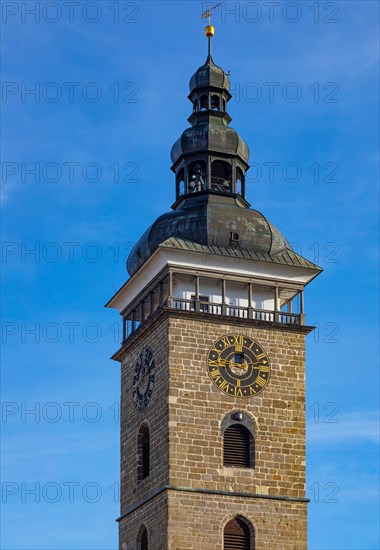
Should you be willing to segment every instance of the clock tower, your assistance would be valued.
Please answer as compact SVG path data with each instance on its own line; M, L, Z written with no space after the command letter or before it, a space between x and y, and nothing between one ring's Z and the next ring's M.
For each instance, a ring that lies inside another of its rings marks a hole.
M305 336L313 329L305 324L304 288L322 269L296 253L278 229L263 214L251 208L246 198L246 174L250 152L246 143L230 125L227 103L231 99L229 76L214 62L209 50L213 27L208 26L209 56L191 78L189 99L193 105L188 126L171 150L172 170L175 175L175 201L170 212L163 214L146 230L129 255L127 266L130 277L106 306L119 309L123 324L123 342L113 358L121 363L121 509L119 521L119 547L123 550L307 550L307 501L305 490Z

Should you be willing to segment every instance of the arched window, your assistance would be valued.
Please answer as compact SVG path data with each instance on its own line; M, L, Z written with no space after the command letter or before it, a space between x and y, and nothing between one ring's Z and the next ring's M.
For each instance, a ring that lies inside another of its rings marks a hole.
M137 547L136 545L137 550L148 550L148 534L147 530L145 526L141 526L137 537Z
M250 430L240 423L234 423L227 428L224 433L223 462L224 466L246 468L254 468L254 439Z
M147 531L148 530L144 529L143 534L141 540L141 550L148 550L148 536Z
M185 183L184 170L185 169L181 168L178 173L176 177L177 193L179 196L184 194L185 192Z
M244 182L244 175L242 170L238 167L236 170L236 193L241 194L243 194Z
M223 550L254 550L254 543L253 528L249 526L247 522L240 517L236 517L227 523L224 529L223 542Z
M211 168L211 189L222 192L231 191L231 166L229 163L222 161L213 161Z
M189 169L189 183L188 185L190 193L202 191L206 188L206 165L204 161L200 160L194 162L190 164Z
M218 95L212 95L211 98L211 109L214 110L219 111L220 109L220 99Z
M199 104L199 108L201 111L204 110L208 110L208 96L206 95L204 95L200 97Z
M149 430L148 426L144 424L140 429L138 436L138 482L140 482L148 476L150 471L150 441Z

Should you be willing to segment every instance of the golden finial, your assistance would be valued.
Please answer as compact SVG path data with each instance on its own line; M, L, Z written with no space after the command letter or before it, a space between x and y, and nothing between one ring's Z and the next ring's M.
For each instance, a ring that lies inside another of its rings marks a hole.
M215 29L214 28L211 24L211 15L215 13L221 4L222 3L220 3L211 7L202 14L202 18L203 20L207 19L207 25L205 29L205 34L209 41L209 50L210 48L210 41L212 37L213 37L215 33Z
M208 25L207 25L205 29L205 34L208 38L212 38L213 37L215 33L215 29L214 26Z

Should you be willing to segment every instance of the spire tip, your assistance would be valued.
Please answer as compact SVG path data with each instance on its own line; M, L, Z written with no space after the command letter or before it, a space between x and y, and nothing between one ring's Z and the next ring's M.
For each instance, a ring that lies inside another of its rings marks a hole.
M208 39L208 47L209 53L210 55L211 47L211 39L214 35L215 34L215 30L214 26L211 25L211 15L215 13L218 9L221 4L222 3L220 3L211 7L201 15L203 20L207 19L207 25L205 28L205 35Z

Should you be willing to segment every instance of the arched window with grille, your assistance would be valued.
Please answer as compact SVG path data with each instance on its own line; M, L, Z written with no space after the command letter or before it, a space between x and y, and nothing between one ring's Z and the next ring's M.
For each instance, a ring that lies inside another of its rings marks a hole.
M229 467L254 468L254 439L250 430L240 423L235 423L228 426L224 432L223 443L223 465Z
M148 550L148 533L146 527L142 525L139 530L137 538L137 544L136 546L137 550Z
M254 531L252 526L245 518L239 517L234 518L227 523L224 529L223 540L223 550L255 550L254 535Z
M140 429L138 436L138 482L140 482L148 476L150 472L150 437L148 425L144 424Z

